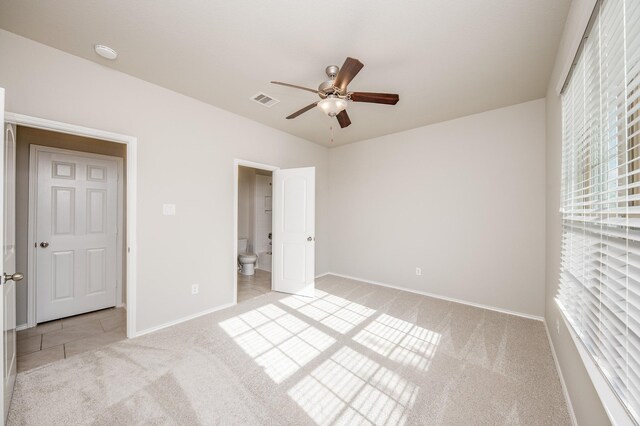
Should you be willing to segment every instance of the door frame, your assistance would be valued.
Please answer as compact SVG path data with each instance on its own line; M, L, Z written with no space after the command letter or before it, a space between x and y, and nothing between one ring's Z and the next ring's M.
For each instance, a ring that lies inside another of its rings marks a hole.
M126 235L126 246L127 250L126 265L126 296L127 338L132 338L136 336L136 307L137 243L136 239L137 229L137 137L45 119L10 112L6 112L4 121L19 126L28 127L87 137L96 139L125 144L127 159L126 163L127 171L126 178L127 205L125 221L127 230ZM28 318L27 328L35 326L35 310L31 310L34 314L32 319Z
M0 304L0 320L1 324L0 331L0 346L2 353L2 365L0 369L2 373L2 382L0 386L0 406L2 407L0 417L0 425L5 425L9 412L17 375L17 351L16 318L16 297L18 282L0 277L2 286L0 290L3 300ZM15 188L15 172L16 140L15 126L4 122L4 101L5 92L4 88L0 87L0 122L2 130L2 147L0 151L0 205L0 244L4 245L0 257L3 263L2 272L12 274L17 272L15 262L15 251L13 257L13 268L8 271L3 268L6 254L4 226L6 220L5 201L7 201L5 189L7 181L5 181L7 160L7 136L11 134L13 141L13 183ZM6 315L12 311L7 311L6 296L5 292L8 285L13 285L12 295L10 295L13 312L12 316ZM13 344L12 352L7 354L7 334L12 334ZM13 212L14 228L13 248L15 249L15 189L14 187ZM10 357L12 362L7 366Z
M32 245L36 241L37 217L37 207L38 181L37 177L38 169L37 154L43 152L65 154L103 160L116 161L118 174L117 191L117 227L118 231L116 239L116 275L117 279L116 294L116 307L123 307L122 291L123 271L122 261L123 257L123 235L124 215L123 180L123 158L112 156L32 144L29 151L29 184L28 227L28 239L29 249L28 253L27 296L27 328L35 326L37 315L37 302L36 298L37 290L36 282L37 272L37 252Z
M237 264L238 222L238 199L239 183L238 185L239 169L240 166L269 171L273 172L280 169L280 167L241 159L234 159L234 191L233 234L233 257L234 261L232 262L233 270L233 305L237 304L237 293L238 289L237 274ZM274 206L275 204L275 200L271 199ZM271 272L273 277L273 266Z

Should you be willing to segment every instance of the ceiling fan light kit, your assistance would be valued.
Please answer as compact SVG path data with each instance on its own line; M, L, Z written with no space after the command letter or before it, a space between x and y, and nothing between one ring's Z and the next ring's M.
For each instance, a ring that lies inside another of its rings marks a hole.
M339 97L336 95L328 95L326 98L318 102L317 106L326 114L331 117L335 117L337 114L346 109L347 105L347 100Z
M399 96L396 94L361 92L351 92L347 91L347 86L364 66L359 60L348 57L341 68L335 65L326 66L325 72L330 79L321 83L317 90L291 84L275 81L271 81L271 83L299 89L315 93L322 99L301 109L286 117L288 119L292 119L317 106L326 114L331 117L336 117L342 129L352 124L346 111L348 101L357 102L363 102L394 105L399 101Z

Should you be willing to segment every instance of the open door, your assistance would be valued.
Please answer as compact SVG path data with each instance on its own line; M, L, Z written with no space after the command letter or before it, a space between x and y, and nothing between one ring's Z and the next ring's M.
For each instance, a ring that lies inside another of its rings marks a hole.
M282 169L273 172L273 279L272 290L310 297L314 296L315 256L315 167L308 168Z
M3 384L0 388L2 394L3 408L0 424L4 425L11 401L16 375L16 282L22 279L22 274L15 273L15 150L16 146L14 125L4 125L4 89L0 88L0 122L3 126L4 132L4 147L0 151L0 175L2 179L0 186L0 198L4 206L0 210L0 240L2 244L0 249L3 261L3 268L0 277L0 281L2 288L3 301L0 305L0 325L3 331L0 335L3 351Z

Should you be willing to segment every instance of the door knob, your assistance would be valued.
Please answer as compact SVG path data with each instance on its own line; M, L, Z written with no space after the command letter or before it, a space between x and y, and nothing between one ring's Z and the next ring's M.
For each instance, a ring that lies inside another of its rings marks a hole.
M42 248L47 248L49 245L49 243L47 242L41 242L40 245Z
M15 282L22 280L24 277L24 275L20 273L9 274L5 273L4 274L4 280L5 282L11 280L12 280Z
M313 239L310 235L307 239L307 241L311 242L312 240L313 242Z

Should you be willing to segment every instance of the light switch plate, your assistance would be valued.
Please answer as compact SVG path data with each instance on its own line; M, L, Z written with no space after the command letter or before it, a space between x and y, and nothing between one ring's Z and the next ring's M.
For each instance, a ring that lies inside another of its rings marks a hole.
M174 204L163 204L162 213L166 216L175 216L176 214L176 205Z

